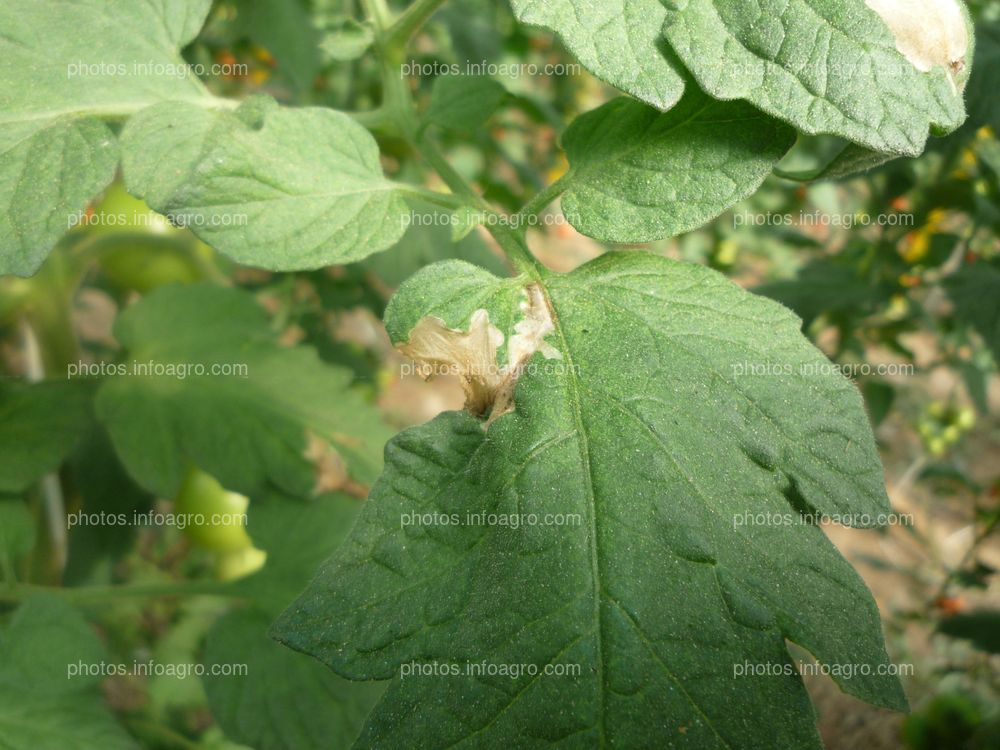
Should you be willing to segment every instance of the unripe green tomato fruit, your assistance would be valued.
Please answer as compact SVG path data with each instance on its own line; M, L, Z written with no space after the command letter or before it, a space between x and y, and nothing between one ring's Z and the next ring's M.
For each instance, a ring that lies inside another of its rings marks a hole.
M956 417L956 425L963 430L969 430L975 425L976 419L974 411L968 407L963 407L958 413Z
M191 254L190 244L184 238L144 234L124 234L109 238L101 243L100 262L102 270L109 281L117 288L145 293L160 286L173 283L191 283L204 279L204 273Z
M233 552L219 553L216 558L215 571L217 578L222 581L231 581L248 576L264 566L267 556L265 551L252 547Z
M109 187L101 201L94 208L93 214L89 217L81 216L79 223L89 234L142 233L165 235L178 234L181 230L173 226L166 217L154 211L143 201L130 195L120 183L114 183Z
M184 516L184 534L200 547L220 553L233 553L252 548L252 542L244 527L244 518L249 502L247 497L224 489L211 475L197 469L191 469L185 477L174 503L174 515Z
M945 453L947 449L947 445L942 437L935 437L927 441L927 448L931 455L935 457L939 457Z

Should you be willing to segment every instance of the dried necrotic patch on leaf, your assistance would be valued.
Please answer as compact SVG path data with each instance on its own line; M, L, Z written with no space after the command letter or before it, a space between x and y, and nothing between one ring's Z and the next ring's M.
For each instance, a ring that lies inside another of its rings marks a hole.
M525 288L526 299L521 302L520 309L525 315L514 327L515 335L511 337L509 348L509 360L514 367L522 367L536 351L540 351L548 359L559 359L563 355L544 339L555 330L551 314L541 287L536 283Z
M429 316L422 318L411 331L407 343L399 347L403 354L417 362L419 373L426 379L438 374L452 374L460 378L466 397L465 409L478 416L489 415L491 421L512 410L514 387L525 366L535 352L540 352L548 359L560 359L562 354L544 339L554 331L553 319L540 285L534 284L524 288L525 299L519 304L523 316L514 326L507 350L507 362L502 365L498 362L498 352L505 340L505 334L491 323L489 311L479 308L473 313L468 331L448 327L440 318Z
M329 442L314 433L307 431L307 447L304 455L313 466L316 480L313 490L313 495L318 495L324 492L339 490L346 484L349 478L346 463L341 455L331 446Z
M489 314L485 309L474 311L468 332L450 328L439 318L431 316L423 317L412 331L408 342L400 348L401 352L418 363L418 371L425 379L441 374L453 374L460 378L466 397L466 409L478 415L487 413L492 405L501 380L496 354L504 339L502 332L490 323Z
M953 82L965 68L969 44L969 35L965 17L960 4L954 0L866 0L866 4L880 16L887 25L895 38L898 51L920 71L927 72L936 66L944 67L951 74Z

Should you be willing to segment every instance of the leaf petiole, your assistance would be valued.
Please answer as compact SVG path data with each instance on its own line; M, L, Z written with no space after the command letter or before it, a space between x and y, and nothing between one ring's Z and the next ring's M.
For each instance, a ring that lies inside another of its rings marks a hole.
M385 38L387 45L401 50L429 18L443 5L446 0L416 0L401 13L386 31Z
M104 601L110 599L201 595L222 596L238 598L233 592L231 584L219 581L197 581L195 582L179 582L78 587L70 588L24 584L19 584L8 587L0 587L0 602L21 602L33 596L44 594L56 595L72 603L86 603Z

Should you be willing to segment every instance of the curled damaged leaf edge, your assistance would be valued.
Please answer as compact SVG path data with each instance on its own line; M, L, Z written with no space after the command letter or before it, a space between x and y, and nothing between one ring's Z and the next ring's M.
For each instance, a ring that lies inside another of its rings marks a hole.
M537 351L547 359L562 359L562 353L544 339L555 330L552 312L541 285L534 283L525 287L520 307L523 317L516 323L508 344L506 364L498 363L498 352L506 337L490 320L489 311L481 308L473 311L468 330L450 328L439 317L429 315L420 319L410 332L407 343L396 346L398 350L417 364L417 372L426 380L443 373L459 377L465 396L465 409L477 417L486 416L486 428L499 417L514 410L514 388L528 362Z

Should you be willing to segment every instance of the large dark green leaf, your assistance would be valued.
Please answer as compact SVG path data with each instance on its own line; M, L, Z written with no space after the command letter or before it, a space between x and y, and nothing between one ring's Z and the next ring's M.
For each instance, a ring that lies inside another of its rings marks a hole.
M458 261L430 266L404 285L386 314L391 337L431 363L502 375L536 349L517 381L512 411L500 415L504 387L499 384L490 422L465 413L447 413L390 441L385 469L349 538L275 627L280 640L321 659L346 678L393 680L359 738L362 747L684 746L693 748L820 747L809 702L785 642L798 643L830 668L842 689L875 704L901 709L907 705L896 677L883 676L887 663L876 606L860 578L812 521L818 512L857 526L876 525L888 508L881 468L859 394L799 332L799 320L778 304L747 293L712 271L644 254L609 254L567 275L547 275L522 291ZM767 375L746 372L748 363L767 367Z

